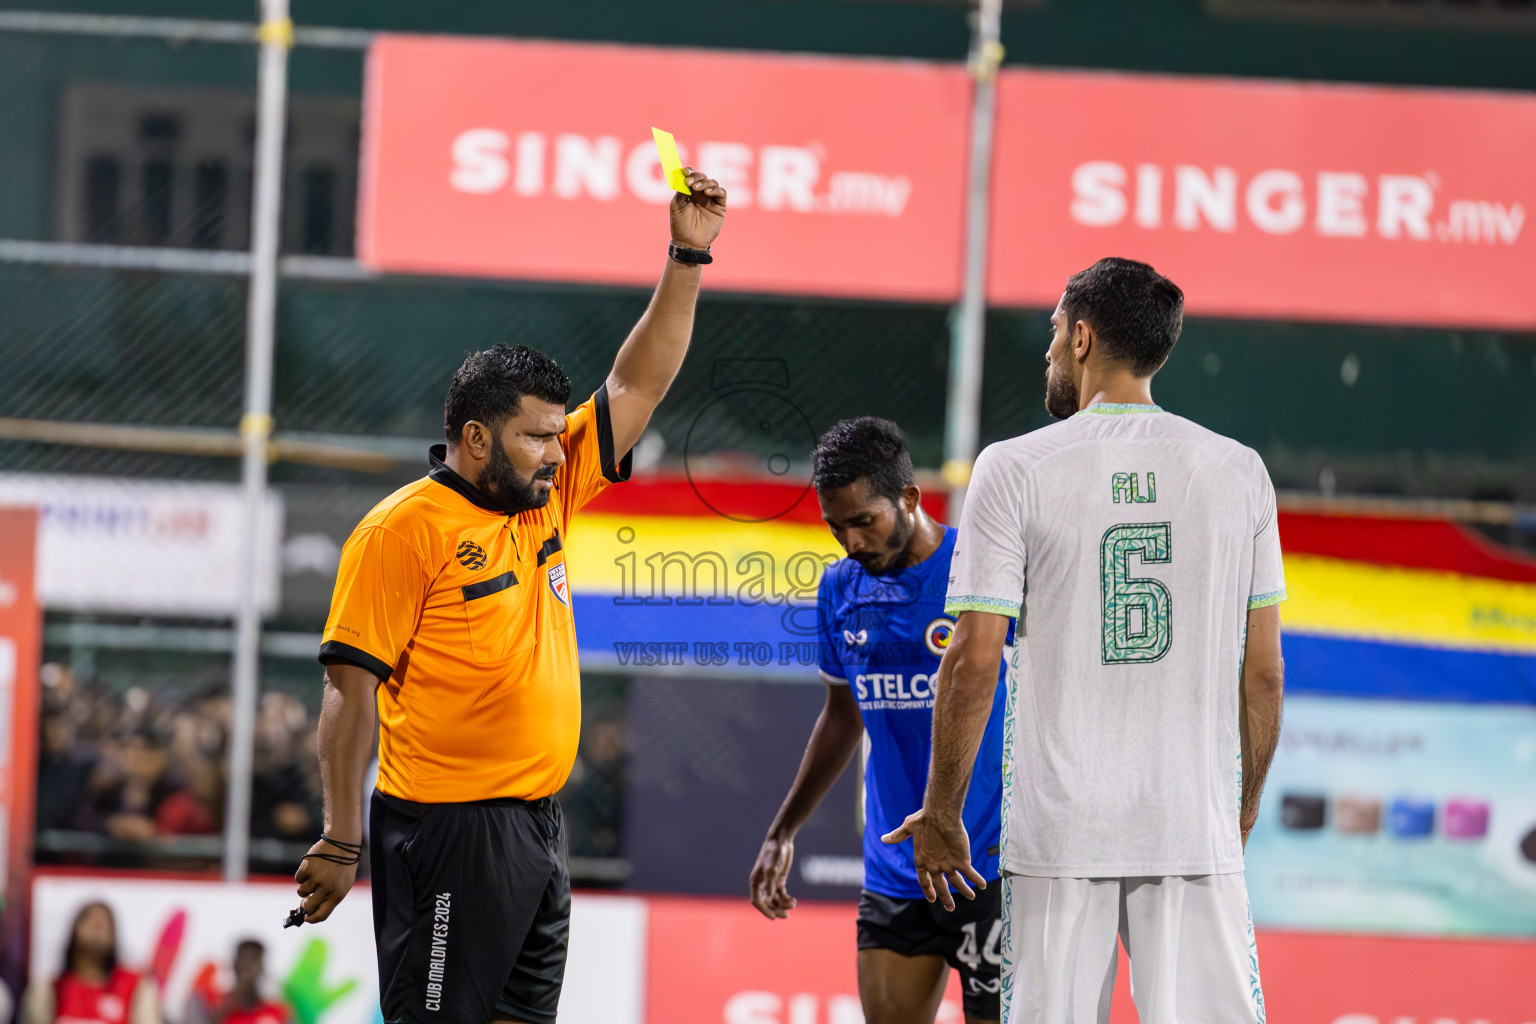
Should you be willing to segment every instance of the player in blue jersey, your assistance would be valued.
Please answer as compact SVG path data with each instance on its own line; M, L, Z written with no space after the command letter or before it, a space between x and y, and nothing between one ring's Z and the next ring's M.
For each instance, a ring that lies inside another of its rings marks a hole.
M848 556L826 570L817 593L822 675L828 698L811 736L796 777L766 836L750 880L752 903L769 918L786 918L796 902L787 891L795 835L848 764L866 732L869 738L864 839L865 880L858 915L858 976L867 1024L933 1024L953 966L960 972L965 1016L970 1023L999 1020L1000 950L1000 885L990 884L952 914L929 902L917 884L910 844L895 846L880 841L922 804L930 756L934 681L955 623L943 610L956 531L934 521L922 510L905 441L894 422L867 416L839 422L822 437L813 455L813 477L824 518ZM999 686L962 813L974 866L990 883L998 879L1004 687Z

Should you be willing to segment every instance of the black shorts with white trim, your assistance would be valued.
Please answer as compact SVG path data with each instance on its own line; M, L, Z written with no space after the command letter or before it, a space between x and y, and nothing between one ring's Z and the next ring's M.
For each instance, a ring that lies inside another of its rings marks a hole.
M555 1024L566 960L571 902L564 819L553 797L530 801L508 798L461 803L423 804L374 792L371 805L370 847L373 869L372 892L383 1020L389 1024L485 1022L506 1019L536 1024Z
M1001 948L1001 882L994 879L971 900L957 896L953 913L922 898L902 899L864 890L858 903L857 942L859 949L887 949L904 956L938 955L959 972L964 1013L972 1019L994 1021L1000 1018Z

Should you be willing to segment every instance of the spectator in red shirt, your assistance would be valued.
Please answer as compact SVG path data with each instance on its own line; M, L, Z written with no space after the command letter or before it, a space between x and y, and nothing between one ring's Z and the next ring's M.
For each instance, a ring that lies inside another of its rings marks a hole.
M64 960L64 970L52 984L30 986L22 1011L22 1024L162 1024L156 987L152 980L124 968L118 963L115 917L107 904L93 901L80 910L72 926Z
M221 998L208 993L195 992L189 1003L184 1024L290 1024L291 1014L282 1003L265 999L261 992L261 983L264 972L264 944L253 939L247 939L237 944L234 962L235 985L233 989Z

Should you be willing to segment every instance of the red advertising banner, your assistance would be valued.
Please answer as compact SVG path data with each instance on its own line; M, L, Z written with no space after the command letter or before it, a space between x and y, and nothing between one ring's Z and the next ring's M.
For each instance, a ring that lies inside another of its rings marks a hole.
M856 907L851 904L802 902L786 920L768 921L746 901L652 897L649 903L648 956L645 1021L661 1024L863 1024L856 969ZM954 972L935 1024L964 1024L960 990Z
M676 133L684 160L723 180L733 213L708 274L713 287L743 291L951 302L959 292L969 83L960 66L542 42L383 35L369 52L357 252L365 265L384 270L648 286L660 270L669 197L652 141L652 125ZM1284 319L1536 329L1536 229L1525 222L1536 210L1536 96L1081 72L1011 70L1000 75L988 295L998 305L1053 306L1068 275L1107 254L1149 260L1181 284L1194 314Z
M696 1024L862 1024L855 967L855 907L851 904L802 902L787 921L768 922L743 900L650 898L645 1021ZM1257 938L1268 1019L1295 1024L1527 1024L1536 1018L1536 942L1388 938L1263 930ZM1139 1019L1130 997L1129 965L1121 952L1110 1024L1134 1024ZM960 992L953 973L938 1024L961 1024Z
M1288 1024L1528 1024L1536 1018L1536 943L1447 939L1413 939L1261 930L1258 937L1260 965L1267 1019ZM1129 964L1122 948L1109 1024L1136 1024L1140 1019L1131 997Z
M1483 941L1460 939L1414 939L1269 931L1259 934L1260 967L1269 1019L1290 1024L1474 1024L1524 1024L1536 1020L1536 943L1521 941Z
M652 285L664 266L670 189L663 179L651 134L653 126L675 133L684 161L719 179L729 190L730 220L707 272L711 286L742 291L950 301L959 293L969 80L961 67L906 62L719 53L546 42L382 36L372 45L368 61L357 247L360 261L378 270L636 285Z
M6 940L14 943L20 939L33 833L36 780L39 683L38 672L41 655L42 613L35 594L35 552L39 518L36 508L0 508L0 893L4 894Z
M1536 212L1536 96L1291 83L1017 70L1000 75L989 282L990 299L1000 304L1053 308L1069 275L1105 255L1148 260L1182 286L1190 313L1242 317L1532 329L1536 321L1536 225L1526 223Z

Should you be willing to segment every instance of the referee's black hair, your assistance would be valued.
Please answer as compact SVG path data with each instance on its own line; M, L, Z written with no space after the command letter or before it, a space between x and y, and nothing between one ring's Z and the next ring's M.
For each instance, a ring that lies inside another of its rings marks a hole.
M571 386L568 376L550 356L523 345L512 347L499 343L489 349L471 353L454 374L445 402L444 429L449 445L459 444L465 423L478 421L494 431L509 417L516 414L523 395L564 407L570 398Z
M914 483L912 464L903 434L893 421L872 416L840 420L821 437L812 455L813 481L819 494L840 489L860 479L866 480L870 495L899 503L904 489Z
M1094 327L1108 357L1129 367L1136 377L1149 377L1164 364L1181 333L1184 297L1179 287L1145 263L1109 256L1070 277L1060 303L1069 327L1081 319Z

